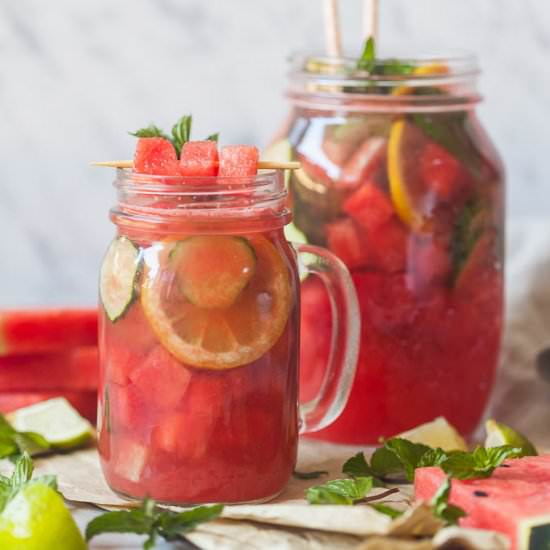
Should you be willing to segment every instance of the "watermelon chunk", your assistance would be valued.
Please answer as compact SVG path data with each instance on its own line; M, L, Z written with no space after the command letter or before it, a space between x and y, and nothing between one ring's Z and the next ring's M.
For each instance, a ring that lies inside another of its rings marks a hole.
M365 237L361 230L353 220L349 219L343 219L326 225L326 231L328 248L335 254L350 268L358 267L366 264L368 260Z
M426 145L421 154L419 159L421 175L423 180L434 192L439 198L446 201L451 200L456 193L460 166L459 162L438 144L431 142Z
M258 148L254 146L238 145L232 145L223 147L220 154L219 176L224 177L238 177L255 176L257 172L257 166L259 158L259 152Z
M209 141L193 141L184 143L181 150L180 157L180 175L190 177L203 177L216 176L218 172L218 164L219 160L217 146L217 142L208 140Z
M343 209L352 217L368 232L376 230L382 225L390 220L394 213L393 205L389 197L372 182L367 182L359 187L359 189L346 199L343 205Z
M163 138L153 137L148 138L139 138L137 144L134 159L134 171L138 173L156 175L179 175L179 164L175 148L169 140Z
M369 233L367 240L368 246L369 259L371 264L375 269L391 273L403 272L407 266L408 260L408 246L409 234L395 215L390 220Z
M537 544L550 541L550 454L505 461L504 466L498 467L490 478L460 481L453 478L450 498L450 502L464 509L468 515L459 521L462 526L494 530L503 533L510 538L512 550L519 550L545 547ZM440 468L420 468L415 471L415 498L419 500L430 500L446 478L444 472Z
M23 354L35 354L57 352L73 347L90 346L96 346L98 341L98 314L96 309L44 309L42 310L14 310L0 312L0 356Z
M94 347L81 348L61 353L0 357L0 391L7 391L32 392L48 390L97 390L98 384L98 350Z
M131 384L138 390L149 407L154 406L160 409L172 409L180 403L186 392L191 375L190 371L173 357L163 346L157 345L144 359L141 364L132 369L129 375Z
M80 414L85 417L93 423L96 421L97 407L97 391L48 391L46 392L16 392L0 393L0 413L4 414L39 402L57 397L63 397L67 399L73 407L77 409Z

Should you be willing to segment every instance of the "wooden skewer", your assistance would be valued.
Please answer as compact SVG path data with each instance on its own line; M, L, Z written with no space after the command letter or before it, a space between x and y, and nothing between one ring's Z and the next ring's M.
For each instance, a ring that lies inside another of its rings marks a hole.
M258 161L258 169L269 169L292 170L296 170L301 168L300 162L294 161L283 162L267 161ZM106 161L90 162L92 166L116 168L133 168L133 160L115 160L113 161Z
M325 30L326 46L328 56L333 57L342 57L342 50L340 32L340 25L338 7L338 0L323 0Z

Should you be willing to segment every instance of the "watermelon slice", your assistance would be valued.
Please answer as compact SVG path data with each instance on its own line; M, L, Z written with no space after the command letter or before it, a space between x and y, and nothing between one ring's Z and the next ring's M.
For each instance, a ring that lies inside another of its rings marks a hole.
M176 151L172 143L167 139L158 137L138 138L134 159L134 171L138 173L156 175L179 175L179 164Z
M368 260L365 237L364 233L358 225L351 219L342 219L326 225L326 231L328 248L342 260L350 269L362 266L366 264Z
M0 356L23 354L32 354L56 352L72 347L89 346L97 346L98 336L98 314L96 309L44 309L42 310L16 310L0 312Z
M503 533L510 538L512 550L544 549L550 540L550 454L506 461L501 467L497 468L490 478L460 481L453 478L450 498L450 502L463 508L468 515L460 521L461 526L488 529ZM415 471L415 495L417 500L430 500L445 479L444 472L440 468L420 468Z
M13 411L19 408L28 406L39 402L57 397L65 397L78 412L93 423L96 421L97 407L97 391L49 391L47 392L18 392L0 393L0 413L5 414Z
M65 390L97 390L98 384L98 351L96 347L79 348L62 353L0 357L0 391L17 391L21 392L32 391Z
M257 172L257 166L259 158L259 151L255 146L237 145L233 145L223 147L220 154L219 176L224 177L238 177L255 176Z
M180 175L190 177L203 177L216 176L218 172L218 157L217 142L209 140L207 141L192 141L183 144L180 155Z

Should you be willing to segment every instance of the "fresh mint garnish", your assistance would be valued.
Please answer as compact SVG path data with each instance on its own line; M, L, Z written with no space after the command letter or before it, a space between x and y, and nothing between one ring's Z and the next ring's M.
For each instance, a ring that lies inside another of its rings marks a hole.
M146 550L153 547L158 537L161 537L168 541L184 541L188 547L196 547L184 536L201 524L218 518L223 509L223 505L199 506L183 512L176 512L159 508L153 499L145 499L140 508L133 510L108 512L94 518L86 527L86 541L90 540L97 535L104 533L133 533L147 535L147 539L142 547Z
M357 62L357 69L366 71L370 73L373 73L376 66L376 48L374 39L370 36L365 42L362 53L360 57Z
M293 473L293 477L297 479L304 480L308 480L317 479L322 476L326 475L330 472L323 470L317 470L315 471L306 472L294 471Z
M206 140L207 141L214 141L217 143L219 140L219 132L212 134L207 137Z
M441 463L441 468L451 477L463 480L466 479L485 478L490 477L494 470L504 462L508 458L516 458L521 455L521 449L507 445L489 448L478 447L472 452L453 452L447 459Z
M158 137L170 140L169 136L156 126L152 124L144 128L139 129L134 132L129 132L129 134L135 137L142 138L147 138Z
M484 213L481 204L477 201L470 201L465 205L460 213L454 226L453 234L451 244L451 254L453 270L453 282L457 280L458 276L462 270L475 246L484 231Z
M322 485L312 487L306 490L305 496L310 504L324 504L351 505L360 502L371 490L373 486L373 481L372 477L358 477L353 479L339 479L330 481Z
M49 450L50 446L46 439L40 434L32 432L19 432L12 427L4 417L0 414L0 458L3 458L24 453L25 452L31 455L43 453Z
M182 145L190 140L191 133L192 119L192 115L183 115L176 123L172 128L172 142L176 150L178 157L180 156Z
M371 507L375 509L375 510L388 516L393 519L395 519L399 517L403 514L403 512L392 507L384 504L371 504Z
M433 514L441 519L448 525L455 525L459 519L467 515L463 509L455 505L449 504L448 501L450 495L451 485L450 477L447 477L438 490L432 499L430 503L432 507Z

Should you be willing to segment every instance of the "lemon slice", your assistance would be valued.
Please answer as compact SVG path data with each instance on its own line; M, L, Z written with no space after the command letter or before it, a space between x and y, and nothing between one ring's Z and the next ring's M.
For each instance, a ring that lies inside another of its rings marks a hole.
M142 287L141 300L144 312L153 330L165 348L179 360L187 365L199 368L216 369L234 368L257 360L275 344L285 329L291 306L291 291L289 271L282 255L271 242L260 236L253 236L245 240L255 256L254 272L247 280L246 286L238 285L240 292L237 297L233 296L231 304L224 300L223 307L211 307L212 303L208 302L208 307L199 307L207 301L201 294L201 285L192 288L191 280L187 281L184 294L180 290L177 272L178 268L172 265L171 256L178 243L166 242L150 250L145 257L146 271ZM213 287L217 287L217 275L227 284L227 269L222 264L209 263L208 279ZM203 253L208 254L211 237L196 237L204 247ZM235 237L219 235L228 249L233 246ZM216 246L217 251L222 243L218 240Z
M433 447L439 447L446 451L460 450L461 451L467 451L468 449L466 442L453 426L443 417L439 417L430 422L422 424L410 430L404 432L395 437L403 438L415 443L419 443Z
M6 415L7 420L18 431L31 431L40 434L49 442L52 447L59 449L71 449L82 445L90 440L93 434L93 426L75 410L65 398L59 397L40 402L30 406L18 409Z
M487 435L485 442L485 448L495 447L503 445L512 445L510 446L521 448L522 452L520 456L536 456L538 453L534 445L523 435L505 424L499 423L492 419L488 419L485 424Z
M412 76L419 76L442 75L449 73L449 68L447 65L440 63L431 63L433 64L428 64L417 67L412 71ZM415 89L413 87L405 86L399 86L392 90L392 95L407 95L414 94Z

